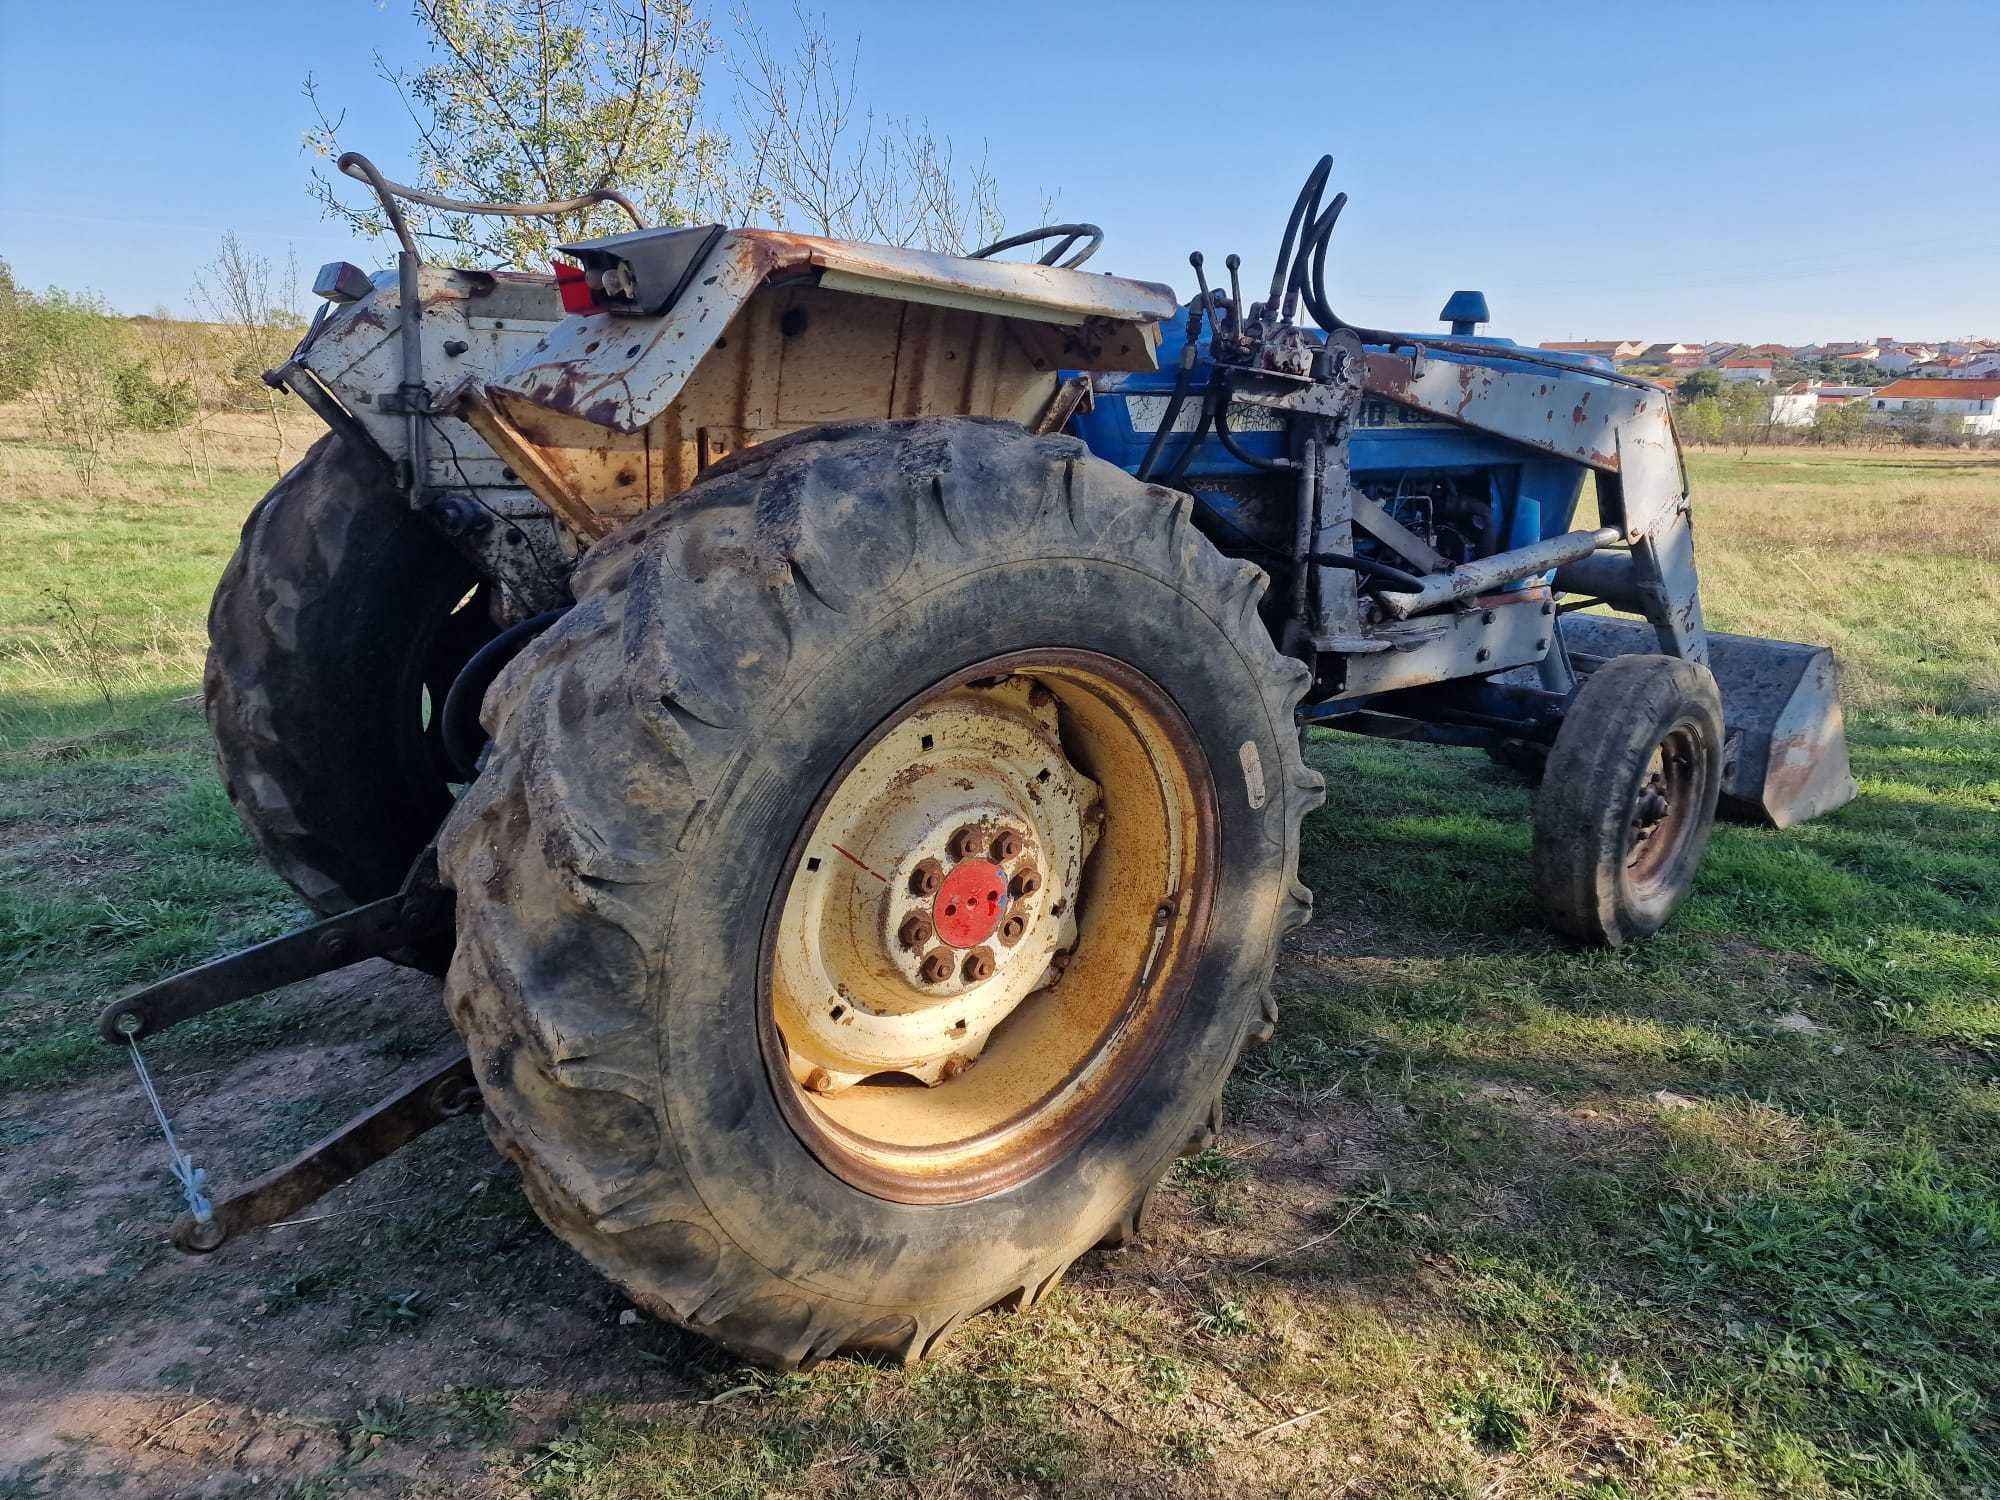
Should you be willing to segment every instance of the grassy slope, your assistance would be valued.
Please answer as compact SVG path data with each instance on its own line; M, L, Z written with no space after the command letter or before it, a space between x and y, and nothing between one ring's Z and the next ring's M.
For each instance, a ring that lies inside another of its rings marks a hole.
M2000 459L1775 453L1695 458L1709 615L1722 628L1834 641L1845 658L1860 803L1788 834L1723 828L1692 904L1666 936L1625 954L1573 954L1539 933L1523 885L1529 794L1476 755L1319 736L1311 749L1332 794L1308 830L1307 869L1321 913L1280 968L1281 1030L1231 1086L1238 1131L1175 1175L1156 1248L1135 1260L1092 1263L1035 1315L978 1321L937 1361L909 1374L840 1362L807 1377L754 1377L670 1343L726 1405L587 1409L550 1445L506 1460L521 1483L552 1495L869 1491L891 1479L917 1492L1525 1493L1958 1494L2000 1484L1994 1374L2000 1355L2000 609ZM61 1084L113 1063L74 1033L106 991L291 920L290 903L254 863L208 775L194 691L204 595L262 478L245 471L196 496L153 468L123 476L140 498L113 505L64 502L55 483L6 504L11 556L0 611L0 1088ZM1240 1254L1295 1183L1330 1127L1363 1162L1274 1253ZM103 621L110 706L77 681L39 593L46 585ZM507 1392L437 1393L440 1423L469 1401L506 1430ZM287 1024L283 1011L218 1025L232 1043ZM169 1062L219 1039L191 1027L159 1044Z

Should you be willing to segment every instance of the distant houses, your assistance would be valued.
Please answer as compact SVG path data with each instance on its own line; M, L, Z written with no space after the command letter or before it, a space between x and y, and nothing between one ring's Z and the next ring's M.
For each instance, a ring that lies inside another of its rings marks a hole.
M2000 433L2000 379L1903 378L1869 392L1867 420L1871 425L1902 429L1917 425L1953 430L1966 437L1985 437Z
M1643 341L1610 341L1546 342L1539 346L1542 350L1595 356L1616 363L1631 362L1646 346Z
M1553 341L1539 346L1548 351L1587 356L1645 375L1685 405L1693 400L1681 389L1695 371L1709 371L1729 388L1760 388L1763 431L1828 429L1838 442L1858 435L1861 425L1910 442L2000 439L2000 340L1906 340L1884 337L1869 340L1806 344L1615 340ZM1726 422L1741 424L1750 390L1723 398ZM1687 406L1696 434L1715 419L1712 403ZM1826 429L1825 413L1839 408L1856 408Z
M1751 381L1769 384L1775 381L1774 361L1768 356L1739 356L1722 360L1719 366L1723 380L1731 383Z

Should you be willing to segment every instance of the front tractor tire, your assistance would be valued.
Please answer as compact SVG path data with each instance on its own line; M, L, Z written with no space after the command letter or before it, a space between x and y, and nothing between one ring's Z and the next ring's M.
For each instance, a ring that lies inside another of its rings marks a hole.
M323 437L251 512L212 600L203 696L224 787L246 829L273 868L323 917L392 893L444 818L458 777L443 746L441 708L457 672L495 631L471 566L393 489L379 460L334 435Z
M1534 810L1533 863L1536 893L1544 915L1555 930L1587 946L1619 946L1651 935L1663 926L1690 891L1712 832L1723 774L1724 725L1718 687L1708 667L1662 655L1641 654L1611 658L1589 675L1569 707L1547 758Z
M1148 1191L1179 1152L1208 1139L1238 1050L1272 1026L1270 979L1281 935L1310 914L1296 875L1300 822L1324 792L1300 758L1292 713L1310 674L1277 652L1257 613L1263 574L1222 556L1190 525L1186 500L1091 459L1076 441L957 418L821 429L748 452L594 549L577 573L577 608L503 672L484 705L494 749L440 836L441 869L458 896L458 938L446 1002L475 1059L490 1131L547 1223L644 1307L755 1360L792 1368L844 1349L917 1359L971 1313L1033 1302L1086 1250L1132 1235Z

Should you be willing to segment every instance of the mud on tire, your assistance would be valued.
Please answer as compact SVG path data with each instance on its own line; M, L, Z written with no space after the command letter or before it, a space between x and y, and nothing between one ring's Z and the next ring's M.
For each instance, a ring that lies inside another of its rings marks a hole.
M1309 916L1310 896L1296 881L1300 819L1323 799L1322 780L1301 761L1292 713L1310 674L1275 650L1256 612L1264 575L1217 552L1190 524L1186 498L1138 483L1065 438L1034 438L1007 424L955 419L821 429L750 451L593 550L577 573L577 608L506 670L485 701L494 750L440 837L442 871L457 893L459 934L446 1000L479 1068L489 1129L547 1223L643 1306L760 1362L794 1367L843 1349L917 1359L967 1316L1000 1303L1031 1304L1087 1249L1131 1236L1149 1189L1175 1156L1214 1129L1223 1081L1245 1040L1271 1030L1270 978L1281 934ZM897 1202L859 1190L823 1165L786 1123L760 1046L761 932L782 895L788 855L830 776L897 706L968 664L1046 646L1098 651L1149 675L1184 712L1215 782L1217 870L1212 927L1165 1043L1108 1116L1065 1157L1006 1189L946 1205Z
M394 892L450 807L452 795L434 727L423 721L423 694L438 707L457 667L495 630L476 597L459 607L478 581L468 564L391 488L379 460L328 434L253 508L212 600L203 694L221 778L240 819L268 861L316 912L326 916Z

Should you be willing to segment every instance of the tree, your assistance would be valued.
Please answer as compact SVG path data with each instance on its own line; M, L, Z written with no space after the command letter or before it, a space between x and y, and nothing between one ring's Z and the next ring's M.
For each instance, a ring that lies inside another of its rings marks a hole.
M707 22L684 0L415 0L414 12L438 60L414 74L376 57L376 70L399 94L416 129L417 186L441 196L502 204L561 200L615 182L625 186L653 224L692 223L725 197L726 143L698 121L706 68L717 49ZM485 265L541 269L555 244L629 227L619 210L607 205L545 219L458 215L407 205L413 232ZM380 208L351 209L326 171L316 171L311 192L327 212L369 235L388 232ZM309 76L304 91L319 121L305 136L307 146L329 160L340 153L343 116L329 116Z
M25 335L35 376L30 392L43 431L58 442L86 497L93 493L110 437L123 425L123 417L110 374L119 354L117 330L102 299L90 293L76 295L52 289L25 305Z
M26 395L34 385L37 372L38 344L33 336L30 314L33 297L16 286L10 266L0 259L0 401L16 400Z
M1676 396L1685 403L1691 404L1705 398L1720 398L1726 383L1720 372L1713 368L1703 367L1688 372L1680 381L1676 389Z
M922 121L876 115L861 105L856 79L859 46L833 42L825 17L796 7L797 43L784 47L747 18L739 18L731 56L691 0L414 0L414 16L428 35L436 61L415 73L376 59L377 72L400 93L415 131L416 187L440 196L498 203L557 201L614 183L633 197L652 224L768 221L818 233L955 251L1002 233L994 182L983 161L962 165L950 140ZM558 243L629 227L613 206L530 219L471 216L406 204L411 230L440 255L480 265L543 269ZM359 189L319 169L310 190L326 212L368 235L389 231L379 206L351 207ZM309 76L304 91L317 120L304 139L324 159L339 155L344 115L330 112ZM718 63L736 80L733 133L714 124L707 75Z
M951 142L924 121L876 115L861 105L856 83L859 41L844 55L829 33L826 17L793 5L800 38L788 55L777 48L768 33L746 21L741 24L742 55L731 63L740 88L739 111L746 122L737 194L743 205L812 233L959 253L1000 237L1003 227L995 181L983 160L961 171Z
M222 380L226 400L240 409L265 411L270 419L274 440L274 472L283 473L282 401L279 392L262 381L263 372L283 364L299 336L304 320L288 301L289 291L300 281L295 256L289 254L282 277L275 274L271 259L248 251L233 233L224 233L216 259L196 274L190 299L205 318L227 329L226 362Z

